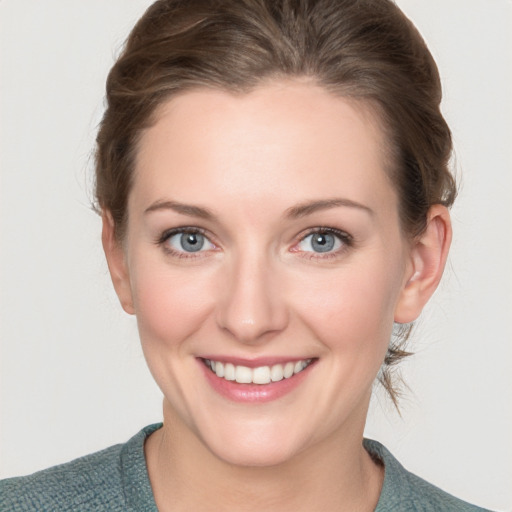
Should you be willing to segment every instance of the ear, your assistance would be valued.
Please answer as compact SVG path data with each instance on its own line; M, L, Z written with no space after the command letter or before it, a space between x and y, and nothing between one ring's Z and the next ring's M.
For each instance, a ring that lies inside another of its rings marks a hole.
M115 224L110 211L103 211L102 216L102 243L106 258L111 278L116 292L122 307L129 314L135 314L133 302L128 270L125 253L121 244L115 235Z
M395 311L395 323L409 323L415 320L420 314L423 308L437 288L443 273L447 258L452 236L450 216L447 207L438 204L432 206L428 213L426 230L411 244L410 255L410 262L405 283L401 291Z

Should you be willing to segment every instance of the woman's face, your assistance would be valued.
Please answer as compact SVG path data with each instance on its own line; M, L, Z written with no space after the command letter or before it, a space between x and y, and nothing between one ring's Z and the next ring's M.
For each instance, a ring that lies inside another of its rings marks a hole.
M126 274L125 309L136 314L144 353L153 375L164 394L167 418L198 437L217 457L238 465L273 465L337 438L361 437L372 385L385 355L402 294L411 273L409 245L400 230L396 193L386 174L383 134L374 117L367 111L316 86L302 83L275 83L240 96L208 89L185 93L165 104L156 123L144 133L139 146L134 185L129 199L128 226L123 255Z

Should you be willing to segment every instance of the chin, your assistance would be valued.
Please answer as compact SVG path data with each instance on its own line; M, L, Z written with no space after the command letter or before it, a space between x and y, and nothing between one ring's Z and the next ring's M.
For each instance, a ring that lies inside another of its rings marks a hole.
M227 429L219 436L211 436L207 434L202 440L211 453L217 458L231 465L243 467L267 467L280 465L292 459L304 449L304 443L290 435L290 429L267 425L265 429L253 424L252 428L247 426L231 430Z
M259 445L250 440L250 443L234 443L229 446L218 447L210 447L211 451L217 458L230 465L241 467L269 467L282 465L292 459L295 454L294 450L284 448L282 445L278 446L271 444Z

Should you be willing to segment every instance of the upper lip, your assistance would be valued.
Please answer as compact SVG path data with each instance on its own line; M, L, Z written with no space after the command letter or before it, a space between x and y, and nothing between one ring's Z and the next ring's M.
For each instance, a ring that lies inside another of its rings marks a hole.
M236 366L243 366L251 368L266 366L272 366L278 364L285 364L289 362L295 362L304 360L317 359L313 357L281 356L270 356L247 359L247 358L219 355L204 355L199 358L225 363L230 363Z

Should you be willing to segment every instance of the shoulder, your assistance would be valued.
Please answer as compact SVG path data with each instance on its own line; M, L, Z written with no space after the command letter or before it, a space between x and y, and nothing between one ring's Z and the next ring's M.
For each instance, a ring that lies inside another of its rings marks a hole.
M453 496L406 470L382 444L372 440L364 439L364 445L367 451L374 457L382 461L385 467L385 478L376 512L397 512L402 511L435 512L441 510L449 512L490 512L485 509L472 505Z
M49 469L38 472L28 476L7 479L0 482L0 510L26 511L39 510L78 510L85 508L100 510L108 510L111 504L123 503L120 469L119 465L121 445L117 445L104 450ZM118 510L111 507L110 510Z
M70 511L89 510L113 512L131 510L126 497L132 487L140 485L150 489L143 452L144 439L155 429L152 425L141 431L125 444L119 444L93 454L27 476L11 478L0 481L0 510L18 512L49 510Z

